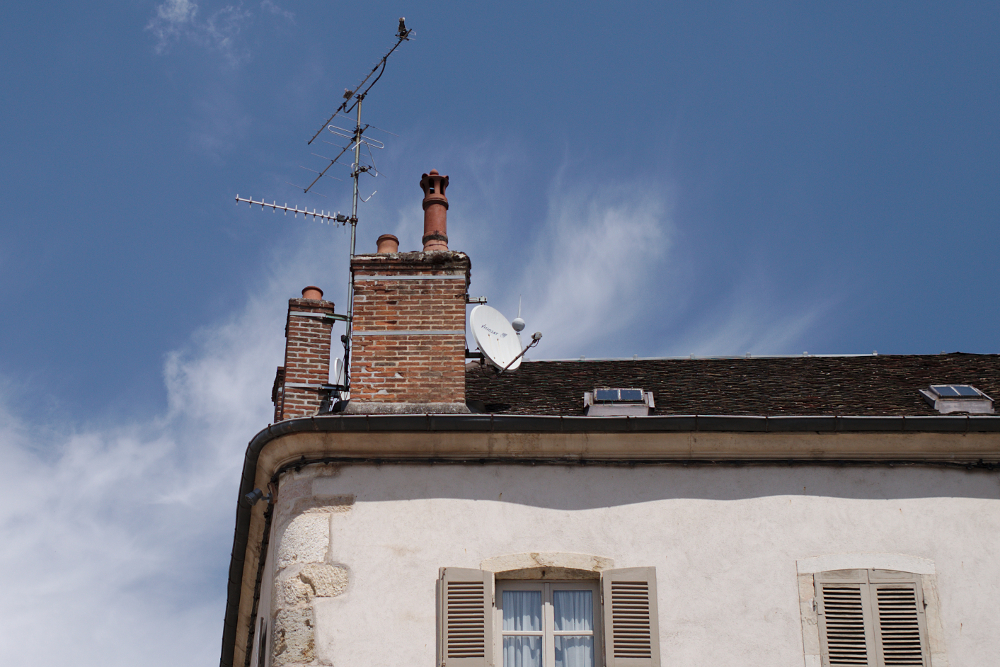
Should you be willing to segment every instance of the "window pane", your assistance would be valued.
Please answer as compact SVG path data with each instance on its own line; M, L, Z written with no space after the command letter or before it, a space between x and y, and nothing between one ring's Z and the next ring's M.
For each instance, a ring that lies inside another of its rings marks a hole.
M503 592L502 600L503 614L503 631L541 631L541 614L542 600L541 591L530 591L508 590Z
M643 401L642 390L636 389L621 389L620 396L622 401L641 402Z
M554 644L555 648L555 667L594 667L594 656L593 637L556 636ZM511 667L509 664L504 667Z
M554 617L555 631L593 631L593 593L589 590L558 590L553 592Z
M542 637L536 636L531 637L519 636L504 636L503 641L503 667L541 667L541 655Z
M595 392L597 401L616 401L619 397L619 391L616 389L597 389Z

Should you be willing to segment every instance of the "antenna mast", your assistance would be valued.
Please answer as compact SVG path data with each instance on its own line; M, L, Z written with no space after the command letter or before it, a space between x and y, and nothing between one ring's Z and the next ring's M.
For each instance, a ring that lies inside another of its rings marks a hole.
M384 73L388 57L405 41L409 41L415 33L406 27L404 18L400 18L396 35L397 41L353 90L345 88L344 101L307 142L309 146L326 130L349 141L334 158L324 158L330 161L308 186L301 189L308 194L313 187L346 152L353 150L353 163L350 168L353 182L352 208L350 217L334 213L301 210L262 201L237 197L237 204L243 202L286 212L301 213L326 222L334 221L351 226L349 261L356 255L356 229L358 220L359 180L361 174L371 172L373 176L379 175L371 149L384 149L383 142L363 135L368 128L381 129L368 124L361 126L361 113L363 102L368 93ZM344 345L344 360L343 381L335 377L334 391L345 392L350 390L350 359L353 328L354 292L353 274L349 269L348 290L348 310L346 316L332 315L334 319L346 321L346 333L341 338ZM329 124L341 113L347 114L356 109L356 125L352 131ZM361 165L361 148L363 144L368 151L372 164ZM361 201L366 203L376 192ZM367 83L377 73L374 80Z

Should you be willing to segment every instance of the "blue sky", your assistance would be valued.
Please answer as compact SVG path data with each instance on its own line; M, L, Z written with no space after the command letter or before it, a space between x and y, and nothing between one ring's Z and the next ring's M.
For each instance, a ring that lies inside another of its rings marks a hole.
M0 452L11 480L1 520L3 585L22 606L8 609L0 652L23 665L57 664L214 664L217 658L238 471L247 440L269 420L269 385L281 357L285 302L306 284L318 284L343 308L348 236L343 229L234 205L235 194L349 211L349 184L332 180L312 196L295 189L322 162L305 142L390 45L400 15L417 34L395 54L364 107L365 120L395 133L375 159L386 176L365 184L378 192L360 211L359 250L371 251L380 233L397 233L403 249L417 249L421 232L419 174L434 168L450 176L450 246L473 257L473 291L513 317L520 295L529 329L546 334L533 358L741 354L997 352L998 311L990 297L1000 230L1000 6L990 2L693 3L378 3L136 1L12 4L0 12L1 160L0 289Z

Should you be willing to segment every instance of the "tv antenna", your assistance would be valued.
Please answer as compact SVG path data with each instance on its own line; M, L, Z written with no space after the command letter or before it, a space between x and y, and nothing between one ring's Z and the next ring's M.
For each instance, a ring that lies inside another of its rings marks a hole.
M388 134L392 133L370 124L362 124L361 116L362 104L368 93L384 73L388 58L405 41L409 41L416 33L405 26L405 18L400 18L395 43L382 57L354 89L345 89L342 103L306 143L310 145L326 130L343 140L347 140L346 144L322 140L341 149L333 158L311 153L329 162L321 171L301 167L318 175L305 187L289 184L302 189L304 194L309 193L320 179L336 164L350 168L350 176L353 182L352 208L350 216L339 213L302 209L276 204L276 200L271 203L236 196L237 205L242 202L285 212L301 213L327 223L349 224L351 228L349 258L354 258L356 249L356 230L359 198L362 203L368 201L377 191L362 199L359 194L359 181L362 173L375 177L382 175L376 167L373 150L383 150L384 143L365 134L370 128ZM349 274L348 284L348 310L346 315L331 315L333 319L345 321L346 333L341 338L344 345L343 376L334 379L333 392L347 392L350 388L350 362L354 298L353 274ZM356 111L355 128L351 129L335 126L331 124L338 115L350 113ZM353 163L349 165L338 161L346 154L353 151ZM362 163L362 146L367 153L368 163Z

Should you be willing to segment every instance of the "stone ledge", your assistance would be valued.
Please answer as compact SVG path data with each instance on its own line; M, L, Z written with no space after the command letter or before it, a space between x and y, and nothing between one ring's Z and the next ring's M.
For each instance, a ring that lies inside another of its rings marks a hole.
M396 403L360 402L351 400L341 414L373 414L377 415L418 414L471 414L470 410L464 402L460 403Z

